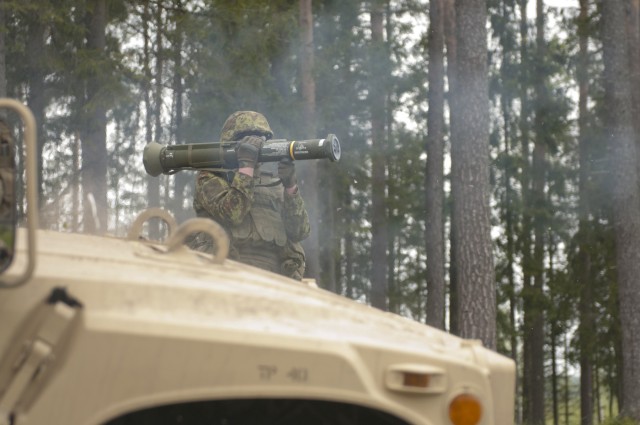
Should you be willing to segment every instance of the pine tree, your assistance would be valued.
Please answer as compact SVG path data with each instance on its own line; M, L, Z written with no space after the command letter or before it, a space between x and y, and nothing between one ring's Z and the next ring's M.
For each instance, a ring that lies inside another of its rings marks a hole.
M640 274L640 221L640 194L638 190L638 171L636 145L633 133L632 101L629 68L629 48L625 34L624 1L612 0L604 3L602 8L603 18L602 26L603 30L604 58L605 103L608 110L606 124L609 144L612 150L611 158L612 172L611 176L613 213L616 238L617 265L622 333L622 349L623 362L621 414L640 421L640 388L637 384L640 373L640 340L636 331L640 318L640 311L636 308L640 300L640 286L638 281Z
M86 96L84 108L86 112L82 140L82 182L84 197L84 231L89 232L105 232L107 228L107 215L108 211L107 194L107 159L106 136L106 105L100 101L101 92L105 89L102 72L106 71L97 64L106 62L106 41L107 9L105 0L92 0L87 7L88 22L87 33L87 51L96 62L96 68L90 72L86 81Z
M384 57L386 50L384 43L384 3L380 0L372 0L371 7L371 74L369 102L371 114L372 142L373 146L371 157L371 170L372 198L371 209L372 244L371 253L372 259L371 290L371 305L384 310L388 309L387 277L388 269L387 258L388 230L386 222L386 195L385 191L386 169L384 145L385 145L385 97L384 86L381 82L384 76L384 65L388 60Z
M442 0L431 0L430 5L430 25L428 33L429 63L429 108L427 136L426 203L426 230L425 235L427 259L427 323L440 329L445 329L445 319L444 232L444 56L444 4Z
M317 130L315 78L313 74L314 65L313 17L311 0L299 0L300 51L299 70L300 78L300 86L302 109L302 120L305 124L305 130L310 137L316 137ZM318 165L314 162L302 164L298 167L302 182L301 189L304 194L310 221L313 224L309 238L302 243L305 248L307 268L306 273L307 277L318 279L321 274L320 246L319 242L321 231L319 227L325 227L320 215L319 190L318 182L319 176Z
M581 425L591 425L593 421L593 364L592 359L594 348L592 334L595 324L593 312L594 305L592 288L593 284L591 277L593 275L591 253L592 237L591 233L589 191L589 179L591 172L590 168L587 106L589 87L588 74L588 36L587 32L588 6L588 0L580 0L580 15L578 19L579 45L579 57L577 73L579 88L579 171L579 228L578 233L580 254L577 267L580 287L580 328L579 332L580 346L580 387Z
M463 337L480 339L487 347L496 348L496 316L495 275L493 266L489 217L489 155L488 96L486 54L487 50L486 33L486 1L456 0L456 37L457 41L455 103L451 119L459 120L459 124L452 126L452 189L454 206L453 217L456 244L455 263L458 282L460 332Z

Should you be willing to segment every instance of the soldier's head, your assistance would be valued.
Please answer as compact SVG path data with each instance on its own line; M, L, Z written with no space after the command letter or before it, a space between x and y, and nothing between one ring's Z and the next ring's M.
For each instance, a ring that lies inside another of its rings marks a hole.
M223 126L220 139L222 141L236 141L241 139L246 136L252 135L257 136L262 136L269 140L273 137L273 133L265 117L261 113L250 111L237 111L228 117Z

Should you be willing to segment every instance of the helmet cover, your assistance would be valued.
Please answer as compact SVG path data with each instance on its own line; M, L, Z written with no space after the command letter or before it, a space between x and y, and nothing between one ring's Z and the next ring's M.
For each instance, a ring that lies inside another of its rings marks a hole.
M221 134L221 141L236 141L248 135L254 135L263 136L270 140L273 136L273 133L264 115L253 111L237 111L228 117L223 126Z

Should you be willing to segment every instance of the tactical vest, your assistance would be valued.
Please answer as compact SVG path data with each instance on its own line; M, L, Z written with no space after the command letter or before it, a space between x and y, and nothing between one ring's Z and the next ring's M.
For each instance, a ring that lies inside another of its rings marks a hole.
M281 185L275 186L266 186L265 184L271 183L271 179L260 178L260 183L254 187L254 199L250 210L240 225L232 227L230 230L234 239L240 242L247 240L273 243L279 247L284 247L287 242L287 237L285 227L281 216L284 203L282 189Z
M299 280L303 278L305 267L305 258L304 251L300 243L294 243L288 240L282 217L284 203L282 186L278 184L274 186L276 179L262 175L254 187L254 197L251 209L239 226L235 226L230 229L233 238L232 251L240 261Z
M305 255L301 243L288 241L281 213L284 207L283 190L281 184L274 185L278 180L263 174L254 187L254 198L251 209L240 225L227 228L232 237L229 257L233 259L254 266L290 277L297 280L301 280L305 270ZM202 234L198 234L193 237L189 244L192 249L205 252L210 252L214 250L209 239Z

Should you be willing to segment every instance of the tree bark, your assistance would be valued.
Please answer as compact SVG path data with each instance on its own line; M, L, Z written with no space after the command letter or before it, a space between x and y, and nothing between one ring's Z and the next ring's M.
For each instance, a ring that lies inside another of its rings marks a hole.
M521 110L519 122L522 168L520 174L520 181L523 210L519 246L520 244L523 280L522 284L523 316L530 316L531 304L527 293L533 285L532 280L532 258L531 241L532 221L530 204L531 200L530 155L530 113L531 109L529 93L530 85L530 65L529 52L527 4L529 0L520 0L520 61L520 98ZM527 338L525 329L530 329L528 322L523 324L522 363L522 418L525 423L529 421L532 413L531 401L532 397L532 371L531 340Z
M26 18L27 24L29 28L29 33L27 41L28 61L29 65L27 105L31 110L34 116L37 133L37 137L38 167L37 174L39 205L44 205L42 185L43 179L43 152L45 141L45 134L44 130L46 99L45 98L45 72L43 63L45 56L45 46L44 42L46 27L40 14L36 12ZM41 225L46 226L47 221L42 210L39 213L39 220Z
M6 68L6 31L1 31L0 34L0 97L7 97L8 95L7 91ZM0 28L6 28L6 9L7 5L6 0L0 0ZM0 117L6 117L6 112L2 111L0 113Z
M384 65L387 60L385 56L386 50L384 43L384 3L379 0L372 0L371 23L372 36L371 69L372 78L370 85L369 105L371 109L372 139L372 218L371 222L372 230L372 244L371 253L372 261L371 292L371 302L373 306L386 311L388 307L387 268L387 253L388 237L385 188L386 184L386 161L384 149L385 145L385 93L383 80L386 76Z
M145 139L147 144L154 141L153 128L153 120L154 112L152 102L152 87L151 85L153 76L151 70L151 37L149 25L151 18L149 0L145 0L143 4L143 14L142 18L143 26L142 30L143 34L143 56L142 60L143 64L144 81L143 85L145 112ZM148 207L159 207L160 203L160 195L159 178L155 177L147 176L147 197ZM157 235L159 231L158 223L154 221L150 223L149 232L150 235Z
M186 16L182 0L177 0L175 6L173 14L173 18L175 22L175 31L173 39L173 52L174 72L173 79L174 101L174 132L173 134L176 144L185 144L184 127L184 105L183 101L185 90L184 80L183 59L182 54L184 46L184 20ZM185 191L189 184L193 179L189 173L176 173L174 183L174 193L173 208L178 222L184 222L190 215L190 210L184 209Z
M568 336L565 332L564 339L564 375L564 395L563 399L564 403L564 423L568 425L569 424L570 410L571 406L570 405L571 389L569 381L570 357L570 352L568 338L569 340Z
M107 199L107 159L106 136L106 108L103 102L99 99L101 90L103 90L102 66L95 66L87 81L87 93L85 105L85 134L82 140L82 182L84 197L84 215L83 220L85 233L103 233L107 231L108 204ZM105 62L107 11L106 0L91 0L87 5L88 23L87 48L95 61Z
M455 0L444 0L443 4L444 8L444 26L447 66L448 97L450 116L457 109L455 105L456 77L456 60L457 52L456 29ZM455 224L451 218L450 224L449 239L450 243L449 252L450 257L449 278L449 332L455 335L459 335L459 324L458 281L456 271L456 256ZM455 126L459 124L459 120L450 119L451 134L456 133ZM450 217L453 217L453 211L456 207L451 201L451 212Z
M453 217L456 243L456 271L459 279L460 325L461 337L480 339L487 348L496 349L496 306L495 277L490 229L489 190L489 111L487 68L487 36L486 23L487 13L485 1L456 0L457 80L455 109L452 114L452 120L459 120L459 124L452 127L452 191L455 206Z
M551 375L552 381L552 386L551 390L552 394L552 409L553 425L559 425L558 392L558 384L557 361L556 353L557 347L557 334L559 333L552 324L552 329L550 337L551 341L551 345L550 349L551 353L551 367L552 371Z
M633 116L637 117L640 116L640 48L637 47L640 46L640 0L629 0L626 2L627 8L627 20L626 24L628 44L630 46L629 51L629 57L631 84L633 107ZM640 168L640 120L634 120L636 150L639 156L638 161L638 165Z
M318 177L322 191L317 191L318 203L318 210L321 218L319 223L317 223L319 242L319 260L320 270L319 277L321 286L331 292L340 293L337 281L337 269L336 264L337 252L339 252L339 243L337 243L335 214L336 208L335 187L334 174L331 163L327 161L322 161L317 164Z
M640 193L638 189L638 170L636 146L634 136L633 113L629 64L629 51L625 31L625 2L621 0L608 0L602 4L603 54L604 60L605 108L608 112L605 123L612 157L611 191L616 239L616 257L619 294L620 317L622 330L622 353L623 361L621 415L640 422L640 335L637 331L640 327L640 311L637 307L640 303L640 213Z
M444 236L444 117L444 29L443 0L430 0L430 25L428 33L429 59L428 73L429 79L429 101L426 151L427 155L426 174L426 230L425 235L427 259L427 324L443 330L445 326Z
M579 314L580 318L579 329L580 353L580 425L593 425L593 395L592 361L593 351L592 336L595 325L592 312L593 308L591 257L591 235L589 191L589 177L591 173L588 139L588 125L587 106L589 86L588 75L588 0L580 0L580 10L578 19L579 53L577 76L579 88L579 115L578 119L579 135L579 204L578 208L579 220L578 238L579 248L577 271L579 276L580 294Z
M314 55L312 0L299 0L300 52L299 68L300 80L300 87L302 98L302 122L309 137L316 137L317 129L316 104L316 92L315 79L313 73L315 60ZM318 184L318 167L316 162L307 162L299 165L301 180L301 188L307 208L311 225L311 232L309 236L303 243L306 254L307 269L304 277L320 280L321 273L320 262L320 246L319 242L320 226L324 227L320 219Z
M163 99L163 91L164 49L163 30L164 32L163 11L163 5L161 0L156 3L155 16L155 66L153 94L153 140L161 144L163 137L162 113ZM166 181L166 177L161 176L154 178L155 181L153 185L154 205L149 206L160 207L160 183ZM149 223L149 234L152 239L159 239L161 234L160 220L151 220ZM157 192L157 198L154 196Z
M74 135L72 143L72 169L73 175L71 183L72 184L71 205L71 229L73 232L77 232L79 228L80 195L80 185L79 176L81 171L80 164L80 139L76 131Z
M532 264L533 283L524 294L528 307L524 313L524 338L528 339L529 378L528 382L529 388L529 415L524 422L536 425L545 424L545 403L544 348L545 338L544 315L544 273L546 213L547 209L545 198L546 184L546 153L549 142L549 131L545 124L551 119L548 112L549 100L546 85L546 77L543 65L546 59L546 46L544 30L544 13L542 0L537 0L535 68L534 67L535 113L534 125L535 139L532 161L530 202L527 206L533 219L533 234L534 238Z

